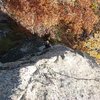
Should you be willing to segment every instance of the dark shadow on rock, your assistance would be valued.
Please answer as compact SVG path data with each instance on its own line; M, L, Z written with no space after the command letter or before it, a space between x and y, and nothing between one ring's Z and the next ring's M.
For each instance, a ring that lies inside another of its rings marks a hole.
M12 62L21 58L27 55L38 51L37 48L40 46L44 45L45 42L42 40L44 39L42 39L36 35L34 35L28 30L15 21L15 20L11 18L6 14L1 11L0 12L0 37L1 37L0 40L0 62L4 63L8 62ZM4 28L1 28L2 27Z
M21 40L21 43L15 47L11 49L5 54L2 56L1 56L0 60L2 63L11 62L15 61L29 55L34 54L35 56L36 53L42 51L38 49L40 48L38 47L44 46L45 48L44 43L46 43L37 37L30 37L32 38L28 39Z

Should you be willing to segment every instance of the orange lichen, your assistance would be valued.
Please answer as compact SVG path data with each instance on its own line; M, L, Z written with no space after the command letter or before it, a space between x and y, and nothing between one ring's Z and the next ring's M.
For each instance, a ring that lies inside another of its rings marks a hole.
M54 0L15 0L5 0L5 7L10 16L11 16L17 20L17 22L20 22L20 24L29 30L33 33L35 32L40 36L42 36L46 34L50 34L50 32L48 33L45 32L45 30L49 30L56 25L59 25L60 21L63 21L69 28L70 26L71 32L72 32L76 34L81 34L84 28L89 34L92 30L94 25L97 21L97 17L94 13L91 7L92 1L93 0L79 0L73 1L74 3L74 5L70 3L66 0L66 2L62 2Z

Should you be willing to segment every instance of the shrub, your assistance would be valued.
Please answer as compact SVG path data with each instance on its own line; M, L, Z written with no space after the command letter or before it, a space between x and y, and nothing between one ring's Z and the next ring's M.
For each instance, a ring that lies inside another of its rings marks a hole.
M49 38L52 39L56 39L56 36L62 39L58 39L65 42L65 43L69 43L71 46L71 44L73 40L73 46L76 43L83 32L86 35L84 36L88 36L91 32L93 30L94 24L96 24L98 20L98 18L94 13L92 7L95 6L93 1L91 0L57 0L59 1L53 0L5 0L5 4L6 12L13 18L23 26L29 30L34 34L35 33L39 36L41 37L46 35L49 34ZM58 30L61 29L60 31Z

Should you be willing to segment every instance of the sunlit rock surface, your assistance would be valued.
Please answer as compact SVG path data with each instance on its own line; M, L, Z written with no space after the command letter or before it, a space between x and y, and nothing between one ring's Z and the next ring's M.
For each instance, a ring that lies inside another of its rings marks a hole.
M32 55L23 58L17 61L4 64L0 63L0 100L100 100L100 65L97 65L93 59L93 58L84 53L80 52L76 52L64 46L58 45L56 45L48 49L44 49L44 51L39 54L34 56Z

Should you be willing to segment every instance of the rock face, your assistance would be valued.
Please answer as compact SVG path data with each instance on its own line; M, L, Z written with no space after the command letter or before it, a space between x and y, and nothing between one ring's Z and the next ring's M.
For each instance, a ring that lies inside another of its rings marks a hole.
M97 65L93 59L86 54L80 52L76 52L64 46L58 45L57 45L47 49L39 55L37 56L29 56L19 60L19 61L4 64L0 63L0 100L100 100L100 65ZM2 69L7 69L5 70Z

